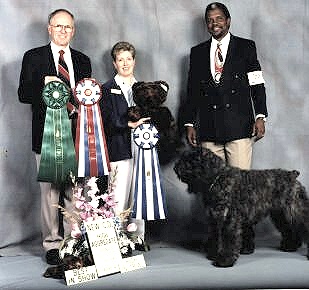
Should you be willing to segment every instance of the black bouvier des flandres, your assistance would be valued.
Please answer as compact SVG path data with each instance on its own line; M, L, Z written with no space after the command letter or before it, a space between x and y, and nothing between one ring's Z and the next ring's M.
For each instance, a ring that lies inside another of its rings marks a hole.
M282 236L280 249L284 251L296 251L304 241L307 245L307 256L309 260L308 244L309 222L309 201L304 186L296 179L299 174L296 170L291 171L280 169L258 170L242 170L238 168L229 166L220 158L209 150L200 148L185 151L175 165L174 169L180 180L188 185L188 190L192 192L199 192L203 194L204 202L210 218L210 226L207 250L208 258L214 260L214 266L229 267L234 265L240 253L249 254L254 251L254 233L253 226L263 218L269 215Z

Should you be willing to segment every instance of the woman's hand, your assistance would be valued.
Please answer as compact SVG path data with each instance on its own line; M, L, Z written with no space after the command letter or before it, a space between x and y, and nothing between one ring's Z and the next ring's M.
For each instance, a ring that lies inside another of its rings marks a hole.
M133 129L134 129L140 125L145 123L151 119L150 117L145 117L147 118L142 118L135 122L130 121L128 122L128 126Z

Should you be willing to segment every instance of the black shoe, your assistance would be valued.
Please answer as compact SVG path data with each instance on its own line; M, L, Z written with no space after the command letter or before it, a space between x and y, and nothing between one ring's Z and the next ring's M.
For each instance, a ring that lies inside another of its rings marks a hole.
M46 262L51 265L58 265L62 263L61 259L59 255L59 250L57 249L51 249L46 252Z
M142 243L135 243L135 250L142 251L147 252L145 251L150 251L150 246L143 241Z

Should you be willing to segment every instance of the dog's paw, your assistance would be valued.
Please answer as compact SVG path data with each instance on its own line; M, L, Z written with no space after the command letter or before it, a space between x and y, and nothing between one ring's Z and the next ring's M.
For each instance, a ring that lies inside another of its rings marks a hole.
M284 240L281 240L280 247L279 246L280 251L289 252L294 252L298 250L298 248L300 248L302 244L302 241L298 240L299 241L294 241L286 239L282 239Z
M241 248L240 254L247 255L254 253L254 250L256 249L252 248L243 248L242 250Z
M223 260L225 261L218 260L214 261L213 264L216 267L225 268L229 267L233 267L236 261L237 260L231 259L227 260Z
M254 253L255 248L255 244L253 243L249 244L243 245L240 251L240 254L247 255Z
M228 256L218 255L213 263L214 266L219 267L232 267L235 263L237 259L233 256Z
M300 248L302 244L302 243L301 239L289 238L291 237L287 238L285 237L284 239L283 237L280 243L280 248L279 246L280 251L287 252L296 252L298 248Z

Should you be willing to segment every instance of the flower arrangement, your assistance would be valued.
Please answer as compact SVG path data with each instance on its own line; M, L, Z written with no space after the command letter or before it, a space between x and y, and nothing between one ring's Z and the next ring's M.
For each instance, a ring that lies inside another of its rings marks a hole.
M114 223L119 247L122 258L126 258L132 256L134 250L143 251L144 243L142 239L135 235L137 228L136 224L128 222L131 211L130 208L123 212L118 216L115 215L114 210L116 203L113 191L117 173L117 169L113 176L109 176L109 182L107 182L107 177L101 178L94 177L78 178L70 176L73 185L72 192L72 204L74 208L70 210L57 205L71 226L71 231L70 235L64 239L59 249L59 255L62 261L60 265L49 267L42 276L48 278L65 279L65 271L94 265L94 261L89 246L87 238L87 232L85 231L84 222L92 221L100 219L111 218Z
M83 181L81 183L77 182L72 177L73 184L76 184L73 188L73 193L72 200L74 205L76 209L70 217L72 230L70 235L74 238L80 238L82 234L83 222L93 221L95 220L115 217L114 210L115 205L114 196L113 192L108 189L106 192L102 193L99 190L96 177L89 178L83 178ZM67 215L67 211L63 211L65 215Z
M91 258L90 251L87 244L86 234L84 230L84 222L92 221L100 219L111 218L113 219L120 249L123 258L131 256L135 248L135 244L141 244L144 242L134 234L137 228L135 223L127 224L128 218L130 214L130 208L122 213L118 216L115 215L114 210L116 204L113 189L117 173L117 169L113 176L109 177L109 182L106 187L104 183L103 189L98 187L98 184L103 182L96 177L75 178L74 176L70 176L73 184L72 195L72 204L74 205L74 209L70 211L61 207L60 208L65 218L70 221L71 227L71 236L65 239L59 250L61 259L63 259L67 256L81 256L86 257L87 265L90 263Z

